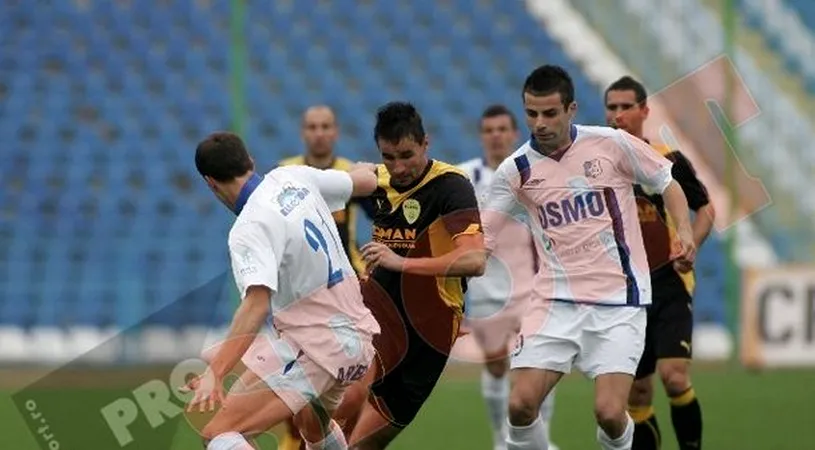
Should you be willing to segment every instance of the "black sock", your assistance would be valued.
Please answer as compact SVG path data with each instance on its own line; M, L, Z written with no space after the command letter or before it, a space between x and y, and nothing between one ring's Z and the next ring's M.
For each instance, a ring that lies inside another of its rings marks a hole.
M632 450L658 450L661 445L661 435L653 407L630 407L629 412L635 425Z
M697 450L702 448L702 415L700 405L695 395L692 387L681 394L670 398L672 422L679 445L680 450Z

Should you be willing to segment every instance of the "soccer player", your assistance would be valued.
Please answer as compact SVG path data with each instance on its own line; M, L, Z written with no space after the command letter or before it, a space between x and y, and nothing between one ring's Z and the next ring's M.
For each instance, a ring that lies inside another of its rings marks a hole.
M347 449L342 431L331 417L348 386L363 376L374 358L373 338L379 331L379 325L363 302L357 278L341 246L338 231L331 217L332 211L341 210L352 195L368 195L376 188L374 165L363 166L349 173L335 170L322 171L305 166L276 168L262 177L254 173L254 163L240 138L232 133L221 132L210 135L196 147L195 165L216 197L238 216L229 234L228 243L234 277L242 298L225 341L204 357L211 361L208 370L189 384L186 389L196 392L187 409L210 410L223 399L223 406L201 432L210 449L252 449L246 440L293 416L309 449ZM248 368L225 398L222 392L224 379L240 361ZM279 337L272 339L257 333L272 326Z
M486 364L481 376L482 390L491 423L494 441L494 449L506 449L509 384L509 350L519 332L521 316L531 294L532 282L537 265L534 243L529 233L514 232L511 239L502 239L501 251L510 256L498 261L495 253L488 259L485 274L469 281L466 323L484 353ZM517 121L513 113L504 105L491 105L481 114L480 133L484 156L463 162L459 166L469 177L480 203L484 202L495 170L501 162L513 152L519 137ZM542 403L540 414L548 434L549 427L554 405L554 391ZM528 215L522 214L517 223L528 223ZM550 449L557 450L556 446L550 443Z
M285 158L279 162L279 166L305 165L319 169L349 170L354 165L350 160L337 156L334 149L339 136L339 128L334 110L325 105L315 105L306 109L301 118L301 137L305 146L305 154ZM343 247L353 267L359 276L365 276L365 267L360 254L356 237L357 219L360 209L372 219L373 214L370 201L366 198L352 198L344 209L334 212L333 216L338 229ZM338 415L344 417L341 426L348 434L355 424L356 417L352 411L346 411L347 407L356 410L365 400L368 391L360 384L356 384L346 391L345 398ZM303 450L305 446L294 423L291 419L286 425L286 431L280 444L280 450Z
M334 112L330 107L323 105L316 105L306 109L302 116L301 127L301 137L305 145L305 154L285 158L279 162L279 166L296 165L306 165L319 169L349 170L353 165L350 160L337 156L334 149L339 136L339 128ZM361 259L356 238L357 217L360 209L372 218L373 213L369 202L362 198L353 198L345 208L333 214L343 245L354 268L360 274L364 274L364 265Z
M626 410L629 392L644 345L647 306L651 301L649 270L638 220L633 184L642 184L648 191L662 194L668 212L677 227L680 248L676 250L676 263L688 271L692 266L695 250L687 203L680 186L671 177L671 162L653 151L646 143L619 129L572 124L576 108L574 86L568 73L559 66L544 65L529 73L522 90L525 117L532 137L497 168L488 196L486 211L510 212L522 204L531 216L541 265L535 279L530 306L523 318L521 333L511 357L512 384L509 404L509 449L546 449L545 428L539 416L539 406L563 375L576 368L595 382L594 414L598 425L597 439L602 449L631 449L634 425ZM485 220L486 247L494 252L502 223Z
M676 244L676 231L666 214L664 200L658 194L646 192L641 186L635 186L640 222L651 272L652 304L648 309L648 324L646 330L645 349L639 365L629 399L629 411L635 423L633 450L655 450L661 447L660 431L652 405L653 389L652 375L658 372L671 404L671 415L680 450L700 449L702 440L702 414L689 376L693 327L692 296L695 282L693 272L678 272L671 259L671 250ZM643 124L649 113L644 85L625 75L610 85L605 92L606 119L610 126L622 129L647 142L643 134ZM693 166L683 154L664 145L651 144L655 151L672 161L672 175L684 192L690 207L696 213L692 225L695 247L700 247L711 231L715 215L705 187L696 176Z
M350 439L351 449L383 449L412 421L432 391L446 364L461 323L466 277L483 275L486 259L477 201L474 191L465 174L454 166L428 158L428 140L420 114L410 103L392 102L378 109L374 134L375 141L384 163L377 166L378 185L372 197L377 208L373 226L373 241L362 247L362 255L372 275L362 285L363 298L382 328L382 333L373 340L379 358L369 400L364 406Z

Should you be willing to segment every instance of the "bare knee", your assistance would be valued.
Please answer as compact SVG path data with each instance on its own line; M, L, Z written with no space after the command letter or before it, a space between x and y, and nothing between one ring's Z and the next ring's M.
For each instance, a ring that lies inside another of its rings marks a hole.
M596 399L595 405L595 414L596 420L599 426L606 431L613 430L622 429L627 420L626 416L627 406L624 401L610 396Z
M687 390L691 385L688 367L688 363L684 361L674 361L659 366L659 370L660 376L666 391L669 396L676 396L681 394Z
M649 376L633 382L629 396L629 405L634 406L650 406L653 401L653 386L652 377Z
M526 426L532 424L537 417L539 412L541 401L537 401L537 396L533 393L527 390L519 389L513 389L510 394L509 403L509 410L508 414L510 423L516 426Z
M485 365L487 370L493 378L501 378L505 376L508 370L509 364L507 357L500 357L500 358L488 360Z

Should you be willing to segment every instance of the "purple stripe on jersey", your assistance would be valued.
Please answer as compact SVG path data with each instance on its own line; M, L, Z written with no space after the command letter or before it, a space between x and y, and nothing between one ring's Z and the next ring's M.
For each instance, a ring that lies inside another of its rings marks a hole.
M531 170L530 163L526 155L521 155L514 158L514 160L516 167L519 172L521 181L520 185L523 186L529 179L531 175Z
M630 255L630 250L626 243L623 223L621 211L613 188L607 187L603 189L604 198L607 205L612 222L613 232L621 263L622 269L626 277L627 305L639 305L640 301L638 288L636 279L631 266Z

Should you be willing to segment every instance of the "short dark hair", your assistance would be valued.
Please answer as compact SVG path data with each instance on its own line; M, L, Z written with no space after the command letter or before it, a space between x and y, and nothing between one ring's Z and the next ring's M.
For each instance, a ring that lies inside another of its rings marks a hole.
M647 92L643 84L637 81L630 76L626 75L613 82L605 91L604 100L607 100L608 94L611 91L634 91L636 102L641 105L644 105L647 101Z
M570 76L566 70L559 66L553 65L543 65L532 71L526 79L523 88L522 94L527 93L537 96L547 96L555 93L559 93L561 97L563 105L567 106L574 102L575 95L573 82Z
M208 176L220 182L227 182L244 175L254 169L254 163L244 144L243 140L236 134L229 132L216 132L209 135L196 146L195 163L198 172L203 176Z
M418 143L423 143L425 139L426 135L421 116L413 105L407 102L391 102L384 105L378 109L374 131L374 137L375 141L381 140L395 144L406 138L410 138Z
M494 104L487 107L483 112L481 116L482 120L495 117L504 116L509 116L513 129L517 129L517 121L515 116L506 106L499 104Z

